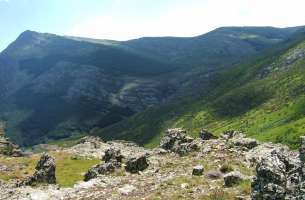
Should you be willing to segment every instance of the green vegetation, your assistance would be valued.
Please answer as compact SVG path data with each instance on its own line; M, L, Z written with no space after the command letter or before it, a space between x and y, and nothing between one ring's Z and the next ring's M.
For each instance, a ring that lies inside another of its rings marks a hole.
M192 117L205 105L203 96L208 88L212 91L229 78L221 75L222 69L227 69L288 38L300 28L286 28L282 29L269 27L223 27L200 36L187 38L172 37L144 38L123 42L59 36L28 31L24 32L6 49L0 54L0 63L1 73L6 75L0 77L0 107L1 111L0 118L8 122L7 131L9 137L15 142L23 146L29 146L68 138L72 136L90 132L108 139L130 139L152 147L157 141L157 135L167 127L174 125L185 117ZM269 99L269 88L263 87L257 88L248 86L240 90L249 93L242 94L236 99L236 92L219 99L215 105L208 107L220 116L228 116L242 114L262 104ZM149 114L136 115L130 119L128 125L114 125L146 107ZM234 86L237 73L233 72L230 78L231 82L227 81L224 90ZM148 106L160 104L172 96L169 103L157 109ZM222 109L224 103L233 100L228 106L228 111L235 111L229 113Z
M101 161L97 159L87 159L85 158L73 159L70 154L62 152L52 152L49 154L55 157L56 163L56 173L57 183L62 187L68 187L72 186L77 182L83 180L83 174L89 170L93 165L97 164ZM14 158L8 157L0 157L0 163L8 166L13 171L5 172L0 172L0 179L6 181L12 179L22 179L34 173L35 168L36 164L39 159L39 155L33 155L35 156L27 157Z
M267 51L263 52L254 59L242 64L239 64L228 70L224 70L215 74L210 84L205 89L205 93L199 96L197 95L185 97L169 103L160 107L149 109L126 120L96 132L97 134L102 135L106 133L120 133L120 137L137 141L142 144L148 147L155 146L159 141L160 136L166 128L173 127L182 127L188 130L189 135L197 136L201 128L205 128L217 134L219 134L226 130L233 129L239 130L262 141L269 141L286 144L293 148L297 147L299 143L299 136L305 134L305 83L305 58L301 57L292 61L288 61L291 55L295 54L301 49L305 49L304 33L301 35L285 42Z

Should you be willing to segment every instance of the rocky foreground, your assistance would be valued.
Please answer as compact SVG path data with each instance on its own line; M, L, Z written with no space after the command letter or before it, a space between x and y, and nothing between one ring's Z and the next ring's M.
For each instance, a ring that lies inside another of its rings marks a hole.
M161 141L159 147L154 149L145 149L133 143L122 141L116 141L104 142L98 138L90 137L83 138L77 145L69 148L64 148L56 151L72 154L75 160L79 157L96 158L101 159L100 163L90 168L87 172L83 174L84 180L69 188L60 188L56 183L55 171L56 167L56 160L47 154L43 154L36 166L35 172L24 180L0 181L0 199L45 200L55 200L62 199L66 200L123 199L233 199L244 200L248 199L259 200L298 200L305 199L304 177L305 169L304 165L305 157L305 138L302 138L302 144L299 151L292 151L285 146L268 143L260 144L254 139L245 137L242 133L234 131L225 132L219 138L203 129L196 139L189 137L183 129L169 129Z

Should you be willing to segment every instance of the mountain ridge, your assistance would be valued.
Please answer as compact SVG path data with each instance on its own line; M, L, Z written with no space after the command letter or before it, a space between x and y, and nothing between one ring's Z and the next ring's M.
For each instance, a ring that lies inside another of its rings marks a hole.
M144 38L146 43L145 50L132 41L123 42L115 45L109 43L105 44L83 41L79 38L64 37L51 34L42 34L31 31L24 32L19 38L0 54L0 68L6 76L0 76L2 94L0 107L2 111L1 117L8 122L8 135L16 142L23 145L29 145L86 133L93 130L107 127L136 113L175 99L185 98L185 96L201 94L210 83L212 75L225 68L229 68L242 61L279 42L278 35L284 40L299 28L281 29L264 27L259 32L258 27L244 28L233 28L235 36L231 38L232 28L224 28L202 35L199 41L193 42L194 38L185 46L185 38L181 41L175 37L175 42L184 48L173 48L173 40L169 45L161 41L162 45L159 49L153 46L154 53L151 52L151 41ZM275 32L273 38L267 38L270 32ZM164 52L165 58L159 55L158 50ZM166 59L167 55L173 55L171 59ZM157 46L160 42L157 37ZM262 32L262 36L256 33ZM34 140L28 139L34 136Z

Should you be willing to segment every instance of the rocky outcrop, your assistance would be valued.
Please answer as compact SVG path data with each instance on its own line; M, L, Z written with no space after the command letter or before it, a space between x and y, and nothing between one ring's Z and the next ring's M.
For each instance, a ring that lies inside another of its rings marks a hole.
M0 154L8 156L18 157L22 156L22 152L18 145L17 145L13 143L7 138L5 136L5 127L3 123L2 125L0 121Z
M105 151L105 153L102 159L104 162L94 166L90 169L88 171L84 176L84 181L88 181L92 179L97 177L99 175L103 175L111 173L115 171L115 169L121 167L122 159L125 157L120 153L122 152L118 149L111 147Z
M108 162L114 162L121 163L123 158L125 157L122 155L120 150L112 147L106 150L104 155L102 159L104 161L107 163Z
M186 135L186 131L180 128L176 128L174 129L168 129L165 136L162 139L160 143L160 147L166 150L177 153L182 156L187 154L188 152L195 151L199 149L198 145L194 140L194 139Z
M280 200L293 199L297 200L300 199L305 199L305 194L304 185L305 185L303 172L304 160L303 161L304 156L305 142L303 136L302 140L302 144L300 148L300 154L290 151L284 148L276 148L268 155L267 155L260 160L256 167L256 172L257 176L252 183L252 200L271 199L276 199Z
M224 175L224 183L226 187L231 187L243 181L248 179L249 178L238 171L234 171Z
M236 131L226 131L220 136L227 141L231 146L239 147L245 149L252 149L258 145L258 141L252 138L247 138L243 133Z
M141 156L131 158L126 162L126 166L125 167L126 171L133 173L137 173L137 172L145 170L149 165L148 162L146 155L139 155Z
M116 163L108 162L109 163L104 163L96 165L90 169L88 171L84 176L84 181L88 181L92 179L97 177L98 175L103 174L108 174L114 172L117 166Z
M45 152L40 158L35 168L36 170L33 175L27 178L23 183L23 184L28 185L35 185L43 183L50 184L56 184L56 179L55 172L56 168L55 159L47 154Z
M199 134L199 137L203 140L217 139L218 137L214 135L205 129L202 129Z

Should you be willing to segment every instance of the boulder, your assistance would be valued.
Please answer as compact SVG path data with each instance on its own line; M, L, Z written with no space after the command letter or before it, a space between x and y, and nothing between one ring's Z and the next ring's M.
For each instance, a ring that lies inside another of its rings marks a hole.
M195 141L194 140L194 139L186 135L186 131L180 128L177 128L173 129L168 129L165 136L161 139L160 146L162 148L169 151L177 153L182 156L185 155L191 151L194 151L199 149L199 147Z
M175 145L179 145L179 144L193 141L193 139L191 138L186 136L186 131L180 128L176 128L172 129L168 129L166 133L165 137L163 137L160 143L160 147L167 150L171 150Z
M107 163L108 162L114 162L121 163L123 158L125 157L121 154L121 153L120 149L117 149L112 147L106 150L104 155L102 159L104 161Z
M192 143L184 143L175 145L172 149L172 151L180 155L180 156L184 156L188 154L189 152L196 151L200 148L199 147L195 142L190 142Z
M100 174L105 175L103 174L108 174L114 172L116 168L120 168L123 157L120 150L112 147L106 150L102 159L104 162L94 166L90 169L87 172L84 176L84 180L87 181L91 180L91 179L95 178Z
M22 152L19 146L13 143L7 138L5 136L5 126L0 121L0 154L8 156L17 157L23 156Z
M231 187L247 179L247 177L238 171L234 171L229 173L225 175L224 176L224 183L226 187Z
M47 154L45 152L40 158L36 166L36 170L33 175L27 178L24 183L26 185L35 185L40 183L55 184L56 184L56 179L55 172L56 168L55 159Z
M256 140L252 138L239 138L232 140L233 145L235 146L244 147L248 149L252 149L258 145L258 144L257 140Z
M126 161L126 165L125 167L126 171L133 173L137 173L137 172L145 170L149 165L147 159L148 158L144 155L142 155L128 159L127 163Z
M242 133L238 131L232 130L228 130L230 131L225 131L220 137L227 140L234 138L242 138L246 136Z
M206 172L205 176L210 179L218 179L222 177L222 173L218 171L213 170L211 171Z
M96 165L90 169L88 171L84 176L84 181L88 181L92 179L97 177L100 174L106 174L114 172L116 167L114 163L110 162L106 163Z
M229 144L229 146L240 147L245 150L252 149L258 145L258 141L252 138L248 138L242 133L238 131L234 131L230 130L232 131L227 131L222 134L221 137L222 138L226 140Z
M198 166L193 167L192 175L199 176L203 175L204 169L205 168L201 165L196 165Z
M218 137L214 135L205 129L202 129L199 134L199 137L203 140L217 139Z
M251 196L253 200L268 199L277 199L281 200L288 199L304 199L304 193L301 188L302 182L302 173L300 160L292 154L284 149L274 149L271 154L264 157L259 162L256 167L256 176L252 183L252 192Z

